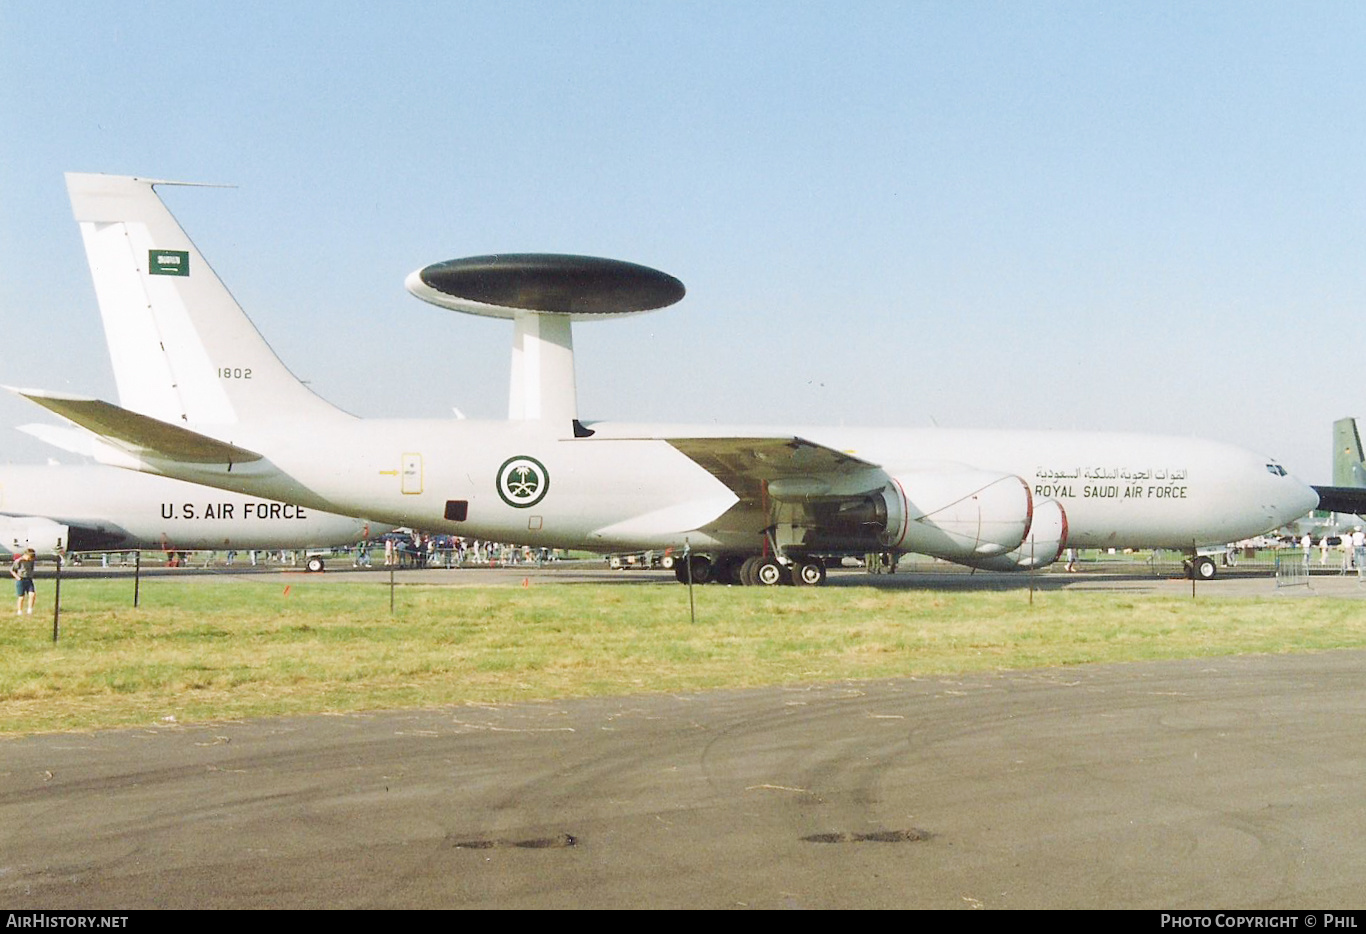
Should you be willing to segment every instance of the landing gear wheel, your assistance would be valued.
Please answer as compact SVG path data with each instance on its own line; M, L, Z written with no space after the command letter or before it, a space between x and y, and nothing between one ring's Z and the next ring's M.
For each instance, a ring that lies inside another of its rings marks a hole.
M1192 564L1192 571L1193 575L1196 579L1204 581L1213 580L1217 575L1218 570L1215 562L1210 556L1200 556L1195 558Z
M742 583L739 575L743 559L733 556L725 556L717 559L713 566L713 579L716 583L730 585L737 585Z
M687 584L689 580L689 564L692 569L692 583L696 585L705 584L712 580L713 570L710 560L706 556L697 555L685 560L680 559L673 567L676 578L680 583Z
M756 555L746 558L740 566L737 577L739 583L745 586L757 586L758 582L754 575L755 568L764 558L761 556Z
M791 576L793 584L799 586L818 586L825 582L826 576L826 568L820 561L812 562L802 561L794 564L791 569Z
M307 571L316 573L324 571L325 563L321 557L314 556L309 558L306 563L306 567Z
M752 573L756 583L765 586L774 586L791 583L791 578L787 568L774 558L767 557L760 560L754 567Z

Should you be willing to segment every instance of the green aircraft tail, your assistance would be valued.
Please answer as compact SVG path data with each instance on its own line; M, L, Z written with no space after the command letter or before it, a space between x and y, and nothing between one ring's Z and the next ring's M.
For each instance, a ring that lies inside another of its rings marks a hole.
M1360 436L1355 418L1344 418L1334 422L1333 429L1334 454L1333 459L1333 485L1337 487L1366 487L1366 465Z

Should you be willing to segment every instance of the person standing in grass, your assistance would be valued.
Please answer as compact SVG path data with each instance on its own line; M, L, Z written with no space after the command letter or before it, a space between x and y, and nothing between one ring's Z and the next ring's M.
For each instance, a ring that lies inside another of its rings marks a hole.
M24 612L25 595L27 597L27 613L32 615L36 599L36 591L33 576L36 554L33 548L28 548L14 560L11 570L11 576L16 580L16 616Z

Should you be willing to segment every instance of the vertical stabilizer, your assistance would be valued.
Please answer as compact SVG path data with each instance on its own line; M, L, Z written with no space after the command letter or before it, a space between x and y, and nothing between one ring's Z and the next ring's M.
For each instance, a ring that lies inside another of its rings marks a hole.
M278 420L284 412L293 417L335 417L341 413L298 381L278 359L154 191L154 185L178 183L131 177L68 173L65 179L88 257L122 407L174 424L208 428Z
M1366 464L1363 464L1363 449L1355 418L1346 418L1335 421L1333 425L1333 485L1340 487L1359 487L1366 488Z

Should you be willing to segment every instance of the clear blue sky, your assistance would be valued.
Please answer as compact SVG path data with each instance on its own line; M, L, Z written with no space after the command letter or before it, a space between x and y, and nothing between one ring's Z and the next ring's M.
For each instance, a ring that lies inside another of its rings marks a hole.
M1366 412L1361 340L1366 314L1366 5L1355 3L350 3L0 2L0 382L114 397L91 283L61 175L70 169L234 184L238 189L169 189L165 199L286 363L327 398L360 415L505 415L511 326L427 307L401 288L407 272L437 260L493 252L568 252L621 258L661 268L685 281L689 296L664 312L576 329L581 417L641 421L1120 429L1224 438L1276 456L1307 481L1329 480L1330 421ZM7 430L0 459L40 461L50 449ZM36 406L0 398L0 427L48 419Z

